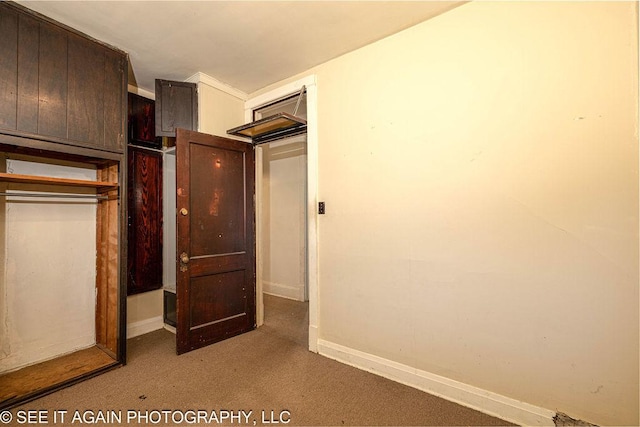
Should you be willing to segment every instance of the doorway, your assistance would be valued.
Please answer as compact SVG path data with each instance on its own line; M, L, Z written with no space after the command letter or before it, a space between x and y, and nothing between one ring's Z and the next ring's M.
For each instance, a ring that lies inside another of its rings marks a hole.
M292 113L301 87L306 86L306 99L301 104L298 115L307 115L307 134L280 140L258 146L256 152L256 197L257 269L256 285L257 325L262 326L265 318L265 298L270 299L273 294L293 300L308 301L307 314L304 319L308 337L308 349L317 353L318 330L317 325L317 173L317 104L315 76L310 76L249 100L245 104L245 121L249 122L261 118L253 113L268 115L274 109Z
M302 86L306 87L307 130L306 141L306 158L305 200L306 229L302 233L306 243L304 265L306 297L308 301L308 318L307 325L308 347L310 351L317 352L318 332L318 296L317 231L318 225L317 208L318 204L317 187L317 151L317 97L315 76L309 76L251 99L245 102L245 122L253 121L253 111L299 93ZM264 322L263 271L264 259L261 248L265 245L261 242L263 230L261 226L262 210L262 199L263 156L265 149L258 147L256 151L256 243L257 254L256 277L256 325L261 326ZM170 163L175 164L175 152L171 150L165 153L165 190L175 193L175 167L171 167ZM171 284L175 285L175 263L165 263L173 271L164 271L165 289L171 291ZM165 236L175 235L175 225L171 223L174 215L165 216L164 231ZM294 145L283 149L288 144L284 141L274 144L276 151L283 150L279 155L285 155L285 151L295 151ZM167 245L164 250L174 255L176 249ZM172 212L176 210L175 206L165 206L165 211ZM172 183L174 188L170 189Z
M261 213L258 217L261 233L260 248L262 271L262 287L264 306L264 327L280 336L304 346L308 343L308 295L306 268L307 259L306 250L306 133L277 140L259 145L257 149L261 151L262 168L261 191ZM258 120L282 112L293 114L300 98L300 107L295 115L306 120L306 95L294 95L253 110L253 120Z

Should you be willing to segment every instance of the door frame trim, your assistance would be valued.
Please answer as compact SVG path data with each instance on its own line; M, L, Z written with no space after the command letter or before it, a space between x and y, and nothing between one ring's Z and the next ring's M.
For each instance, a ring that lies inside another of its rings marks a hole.
M307 279L309 306L309 350L318 353L319 323L319 293L318 242L318 216L317 212L318 200L318 127L316 75L313 74L276 88L265 93L249 99L245 103L245 123L253 122L253 110L259 107L273 102L285 97L298 93L303 85L306 86L307 118L307 227L306 233L307 239ZM262 215L262 196L261 192L263 165L262 149L257 145L255 154L256 175L256 198L255 202L256 214L256 319L258 327L264 323L264 311L261 242L262 244L262 232L259 219Z

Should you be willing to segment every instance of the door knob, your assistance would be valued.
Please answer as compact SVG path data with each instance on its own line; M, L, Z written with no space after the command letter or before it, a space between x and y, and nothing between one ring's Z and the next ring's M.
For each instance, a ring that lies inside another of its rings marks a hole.
M182 252L180 256L180 261L184 264L188 264L190 260L190 259L186 252Z
M188 210L186 208L182 208L180 211L181 215L186 216L188 214Z

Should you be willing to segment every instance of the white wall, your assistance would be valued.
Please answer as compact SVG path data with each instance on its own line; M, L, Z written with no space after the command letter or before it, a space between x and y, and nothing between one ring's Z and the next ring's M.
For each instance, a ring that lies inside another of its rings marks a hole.
M262 226L262 239L263 291L269 294L301 301L305 300L306 255L305 242L306 220L306 142L304 137L295 137L262 145L263 155L262 204L261 216Z
M637 3L630 2L471 2L422 24L310 70L318 77L319 197L326 202L327 214L319 217L320 337L325 341L454 380L601 425L638 425L638 336L638 52Z
M95 341L96 219L96 201L60 198L40 199L10 196L4 204L4 233L1 238L6 252L3 263L0 291L0 300L4 306L4 318L0 319L0 337L3 345L0 354L0 372L12 370L94 345ZM96 179L95 169L56 165L9 159L5 164L9 173L92 180ZM22 186L21 190L37 191L43 188Z

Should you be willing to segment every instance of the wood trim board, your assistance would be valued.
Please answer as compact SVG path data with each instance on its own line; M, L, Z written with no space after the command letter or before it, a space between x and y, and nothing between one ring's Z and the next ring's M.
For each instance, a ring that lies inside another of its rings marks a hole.
M118 189L118 182L93 181L62 178L57 178L37 176L5 173L0 173L0 181L10 183L35 184L58 185L78 187L93 188L104 191Z
M8 373L0 375L0 409L5 409L36 398L72 384L88 377L120 365L112 356L103 351L98 346L94 346L89 348L78 351Z

